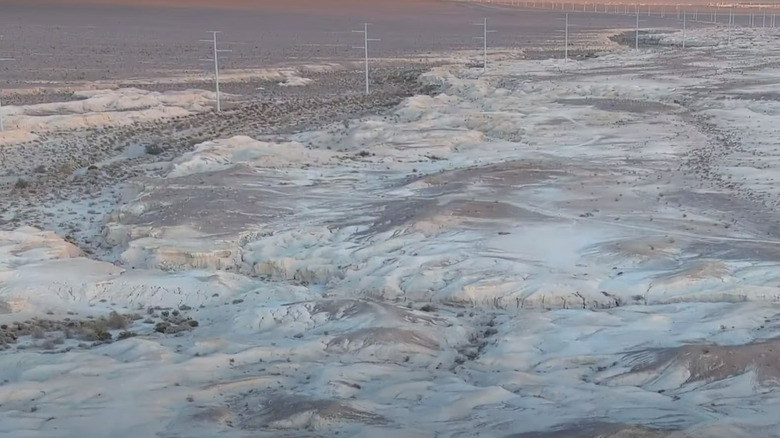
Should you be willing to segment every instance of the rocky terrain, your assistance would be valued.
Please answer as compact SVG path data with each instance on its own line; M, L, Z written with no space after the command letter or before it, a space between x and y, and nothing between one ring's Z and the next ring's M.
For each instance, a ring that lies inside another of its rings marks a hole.
M315 85L307 87L284 87L275 82L261 81L223 84L223 91L229 96L225 111L221 113L205 111L167 118L105 126L60 129L36 134L34 139L0 149L0 158L4 164L4 174L0 174L0 181L5 181L0 202L0 229L15 229L23 224L56 230L91 253L99 250L100 243L95 241L94 226L85 234L85 226L100 224L104 215L116 206L123 194L118 185L138 177L159 174L155 163L166 163L210 138L244 135L260 138L318 128L335 121L346 120L392 107L410 95L435 91L435 87L423 87L416 80L425 67L419 66L383 68L374 73L375 90L370 96L360 92L363 78L360 72L340 70L336 73L311 75ZM47 101L38 96L22 95L10 101L20 101L32 105ZM75 93L59 93L47 97L65 96L64 101L73 101ZM183 93L199 84L176 84ZM156 92L157 86L148 91Z
M656 44L637 51L612 47L582 58L536 60L502 54L491 58L486 73L463 54L435 66L399 65L374 71L374 93L362 95L359 72L279 71L272 77L226 80L225 111L214 113L215 95L184 76L162 78L170 87L150 86L138 78L121 86L68 89L23 97L3 110L10 128L0 136L3 190L0 266L0 433L16 437L134 436L321 437L666 437L777 437L777 345L779 336L777 180L780 160L774 130L779 104L776 30L737 28L728 43L721 28L690 30L683 51L680 32L655 34Z

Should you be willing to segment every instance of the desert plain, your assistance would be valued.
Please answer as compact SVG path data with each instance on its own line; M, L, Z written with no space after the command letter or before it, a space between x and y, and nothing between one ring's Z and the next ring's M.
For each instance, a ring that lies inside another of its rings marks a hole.
M0 3L0 58L2 93L0 151L0 435L12 437L537 437L779 437L780 282L779 153L774 122L780 110L780 31L764 19L710 20L705 11L683 24L674 5L640 13L639 47L634 49L636 17L626 10L570 11L537 5L414 0L376 2L295 0L290 2L226 3L221 7L57 2ZM207 30L222 30L221 111L217 112L212 71L198 59L210 57ZM370 93L365 94L360 28L371 23ZM483 63L480 21L490 25L487 65ZM571 26L568 49L564 49L566 12Z

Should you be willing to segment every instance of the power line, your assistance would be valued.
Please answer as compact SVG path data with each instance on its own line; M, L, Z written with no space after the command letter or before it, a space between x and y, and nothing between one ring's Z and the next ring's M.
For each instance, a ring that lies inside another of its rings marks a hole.
M209 59L201 59L201 61L212 62L214 63L215 80L216 100L216 109L218 112L221 111L221 103L219 83L219 53L228 52L232 52L232 50L222 49L218 49L217 42L217 34L221 33L221 31L208 31L214 37L210 40L200 40L200 42L205 42L213 44L213 58Z
M483 36L473 38L477 39L481 39L483 42L483 73L486 72L487 66L487 37L488 33L494 33L498 31L494 30L488 30L487 18L485 17L482 23L476 23L473 25L479 26L483 26Z
M0 132L4 132L4 126L2 114L2 93L0 90ZM0 58L0 61L13 61L16 59L12 58ZM0 39L2 39L4 35L0 35Z
M364 23L364 30L353 30L352 33L362 33L364 36L364 46L353 46L353 49L360 49L364 50L365 78L365 93L370 95L369 74L369 42L381 41L379 39L375 39L369 38L368 29L369 23Z

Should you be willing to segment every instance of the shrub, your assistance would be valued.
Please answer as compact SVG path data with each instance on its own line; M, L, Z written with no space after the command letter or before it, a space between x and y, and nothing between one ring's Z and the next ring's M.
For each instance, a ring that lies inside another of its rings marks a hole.
M93 324L87 325L82 326L79 331L79 338L86 341L108 341L112 339L112 335L108 331L106 325L101 321Z
M163 153L164 151L159 145L155 144L149 144L145 146L145 152L150 155L159 155Z
M40 327L36 326L32 328L31 332L31 336L35 339L41 339L45 338L45 334L44 330Z
M122 340L137 336L137 333L130 331L123 331L118 335L117 340Z
M121 329L125 329L129 326L127 319L123 316L119 314L115 311L112 311L109 315L106 321L106 326L111 329L117 330Z
M29 182L22 178L19 178L16 182L14 186L17 189L24 189L28 187L29 187Z

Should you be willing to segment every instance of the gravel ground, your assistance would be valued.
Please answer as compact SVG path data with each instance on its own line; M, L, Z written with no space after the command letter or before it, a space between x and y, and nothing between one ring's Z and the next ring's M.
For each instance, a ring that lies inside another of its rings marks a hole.
M396 66L374 70L375 88L369 96L360 92L363 78L357 72L319 75L316 81L304 87L271 87L261 96L245 95L228 105L222 113L208 112L179 118L122 126L48 133L33 142L0 148L1 175L6 182L0 189L0 211L13 212L0 222L0 229L13 229L23 224L57 230L89 252L94 252L99 245L99 237L94 235L95 225L120 202L123 194L121 183L159 171L162 167L153 165L169 161L204 141L240 135L261 138L317 128L338 120L355 118L368 113L379 113L410 95L435 91L420 86L416 78L428 68L424 66ZM131 148L140 148L148 152L133 158L111 161ZM232 84L233 92L252 88L255 84Z
M370 21L371 36L382 40L372 44L371 55L377 57L405 57L456 50L479 48L480 26L473 26L487 17L491 30L489 45L495 48L528 48L558 49L563 43L563 11L522 8L437 0L387 0L364 2L353 0L292 0L281 3L268 0L255 1L247 10L188 8L169 8L150 6L88 6L49 1L4 2L0 23L5 38L0 41L0 56L16 58L14 62L0 63L0 79L10 87L55 82L69 82L157 76L168 73L186 71L207 74L209 65L198 60L211 56L209 44L198 41L209 37L207 30L223 30L221 47L234 51L225 55L221 65L226 69L236 69L360 59L361 52L351 47L361 45L360 35L352 32ZM630 16L568 11L570 24L570 41L592 41L607 29L633 28L634 18ZM674 17L642 17L642 27L679 26Z

